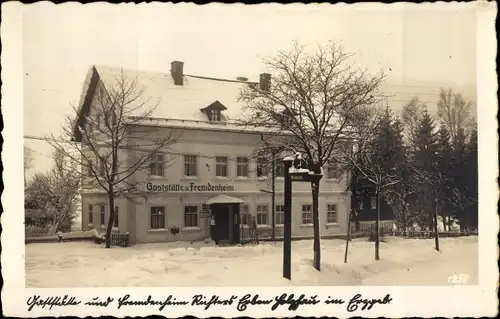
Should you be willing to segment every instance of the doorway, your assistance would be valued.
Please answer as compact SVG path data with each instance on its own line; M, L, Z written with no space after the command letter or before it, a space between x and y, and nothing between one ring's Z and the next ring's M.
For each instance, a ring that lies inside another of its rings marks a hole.
M211 219L210 234L212 239L218 244L235 244L240 243L240 231L239 204L211 204L211 210L212 214Z

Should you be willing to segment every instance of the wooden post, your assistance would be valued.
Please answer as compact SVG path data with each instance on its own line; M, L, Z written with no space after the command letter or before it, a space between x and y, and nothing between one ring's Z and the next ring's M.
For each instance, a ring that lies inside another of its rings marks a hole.
M350 242L351 228L351 223L352 209L348 217L347 233L346 244L345 252L344 263L347 263L348 250L349 240Z
M435 241L435 249L440 252L439 241L438 223L437 221L438 213L437 215L438 207L437 192L435 189L434 194L434 223Z
M275 214L275 185L276 173L275 169L276 163L276 155L274 151L273 150L272 159L272 211L271 209L272 215L272 238L276 243L275 231L276 227Z

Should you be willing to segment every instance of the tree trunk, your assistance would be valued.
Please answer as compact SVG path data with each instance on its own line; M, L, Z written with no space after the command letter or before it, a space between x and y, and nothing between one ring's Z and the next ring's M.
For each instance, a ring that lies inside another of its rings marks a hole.
M344 260L344 263L347 263L348 252L348 248L349 242L351 239L350 237L351 233L351 220L353 213L352 209L348 217L347 229L346 244Z
M442 219L443 227L443 231L446 231L444 232L449 231L449 229L447 230L447 216L443 216Z
M375 260L379 260L380 258L379 254L380 238L380 195L378 189L376 192L376 198L377 210L375 227L376 229L375 251Z
M321 257L320 252L320 245L319 222L319 212L318 208L319 188L319 183L311 182L312 190L312 205L313 229L314 237L313 244L314 258L313 260L314 264L314 268L320 271L320 261Z
M110 212L107 226L106 231L106 248L110 248L111 244L111 234L112 228L114 224L115 215L114 206L114 195L111 188L111 191L108 193L109 211Z

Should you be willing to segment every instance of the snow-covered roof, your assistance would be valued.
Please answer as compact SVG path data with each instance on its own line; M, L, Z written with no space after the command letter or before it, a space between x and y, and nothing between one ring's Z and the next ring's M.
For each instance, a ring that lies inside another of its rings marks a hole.
M236 125L237 120L243 118L243 104L238 99L242 88L249 85L258 85L258 82L222 79L183 74L183 85L175 85L174 80L170 72L155 72L99 66L91 66L85 78L79 103L78 120L75 124L74 134L78 139L80 134L77 128L87 113L96 86L99 81L108 89L116 86L116 81L122 77L122 71L125 79L137 79L138 85L142 92L143 99L149 99L150 107L157 105L154 111L147 120L163 122L163 125L181 127L187 126L200 129L205 128L209 129L219 125L223 130L252 131L264 131L269 129L244 128L240 125ZM201 110L217 101L226 108L222 113L222 121L218 123L210 122L207 115ZM130 114L140 116L144 109L138 109L136 114Z
M234 80L227 80L195 76L191 75L183 75L183 85L175 85L173 78L170 72L166 73L156 72L147 72L136 70L113 68L102 66L95 66L96 70L103 84L107 87L111 87L116 85L116 79L120 77L122 70L126 79L131 79L137 77L139 87L143 88L143 99L150 99L150 103L159 103L151 117L159 118L200 121L208 121L207 116L200 110L218 101L228 109L223 111L223 115L227 121L231 121L241 117L242 111L242 105L238 100L239 95L242 88L254 82L246 82Z

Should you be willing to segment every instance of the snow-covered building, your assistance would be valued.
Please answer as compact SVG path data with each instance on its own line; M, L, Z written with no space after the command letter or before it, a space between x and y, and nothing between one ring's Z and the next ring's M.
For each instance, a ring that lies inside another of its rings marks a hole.
M263 131L253 127L245 127L236 123L243 111L242 105L238 100L240 90L247 85L259 85L263 90L271 82L271 74L261 74L258 82L251 82L244 78L228 80L184 74L184 62L173 61L170 73L155 73L94 66L90 68L83 90L79 114L79 125L85 125L85 118L92 115L92 100L98 85L113 86L117 76L123 72L125 76L136 77L140 86L144 87L143 96L154 102L159 101L154 113L134 125L148 125L158 136L164 136L170 132L180 133L176 143L152 160L150 171L133 174L128 182L136 184L145 193L135 198L117 198L116 203L119 215L115 230L130 233L132 243L159 242L178 240L199 240L210 237L220 241L236 243L248 236L248 226L255 217L260 237L270 237L272 229L272 201L270 177L261 166L262 162L251 155L261 146ZM347 214L350 210L350 196L345 195L347 176L338 175L335 170L324 167L325 176L321 181L319 198L320 232L322 236L345 234L347 227ZM310 183L293 183L292 236L312 237L312 199ZM104 231L108 218L107 196L100 189L84 189L82 193L82 230L95 228ZM275 237L282 237L284 216L283 209L283 170L279 165L276 169L275 190ZM123 150L120 158L134 160L133 150Z

